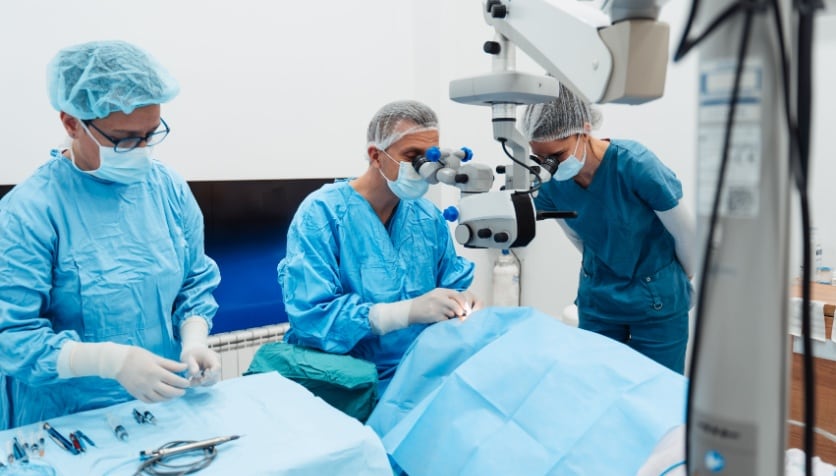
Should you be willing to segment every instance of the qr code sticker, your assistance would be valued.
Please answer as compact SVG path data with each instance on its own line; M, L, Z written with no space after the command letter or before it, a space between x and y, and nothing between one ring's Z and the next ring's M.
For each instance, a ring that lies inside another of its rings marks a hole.
M751 188L735 187L731 187L727 190L726 197L726 210L731 215L751 214L755 205L754 190Z

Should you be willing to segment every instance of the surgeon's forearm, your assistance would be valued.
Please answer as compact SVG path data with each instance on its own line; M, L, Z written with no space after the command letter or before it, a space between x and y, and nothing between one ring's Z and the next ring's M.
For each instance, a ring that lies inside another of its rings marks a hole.
M217 311L218 306L213 294L220 282L220 274L216 263L207 256L199 267L194 266L179 292L175 301L174 322L174 326L181 326L186 318L193 316L202 316L206 321L211 331L213 317Z
M583 242L579 235L573 230L569 226L564 219L558 219L557 221L563 230L567 237L572 243L580 253L583 253Z
M119 370L123 365L128 354L129 346L109 342L95 343L78 342L70 340L65 343L59 352L57 366L58 376L63 379L76 377L95 376L106 378L114 378Z
M209 329L208 322L203 317L197 316L190 316L184 320L180 327L181 346L184 350L193 347L208 347L208 339Z
M655 212L665 227L675 240L675 249L677 258L689 278L693 277L695 271L696 255L696 224L693 216L681 202L672 209L663 212L657 211Z
M344 354L350 352L360 341L373 335L369 318L370 308L374 305L364 301L361 295L353 293L327 298L321 293L306 293L302 290L297 289L298 293L294 293L292 299L285 298L285 307L294 336L299 344L332 353Z
M174 325L179 327L187 317L194 316L204 316L211 331L212 319L217 311L218 306L213 294L220 283L221 278L218 265L205 252L204 245L205 239L202 213L187 184L181 183L183 198L183 225L188 252L188 262L190 267L187 271L187 275L175 300Z
M377 335L383 335L396 330L406 328L409 324L409 314L411 302L407 300L390 303L379 303L372 306L369 312L369 321L373 333Z

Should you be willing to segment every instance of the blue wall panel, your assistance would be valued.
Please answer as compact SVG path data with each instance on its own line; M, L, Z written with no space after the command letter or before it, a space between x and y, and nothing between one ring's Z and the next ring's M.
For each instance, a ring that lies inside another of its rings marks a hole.
M215 296L219 304L219 310L214 320L212 334L285 322L287 318L281 298L281 290L277 282L276 267L285 254L287 228L298 205L309 193L332 179L297 180L189 182L204 215L206 230L205 243L206 253L218 263L222 279Z

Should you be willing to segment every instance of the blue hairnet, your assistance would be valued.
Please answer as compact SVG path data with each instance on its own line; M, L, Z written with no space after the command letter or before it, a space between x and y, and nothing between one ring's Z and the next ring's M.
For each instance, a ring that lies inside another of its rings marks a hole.
M428 106L417 101L404 100L389 103L383 106L373 117L368 127L367 136L368 145L372 145L383 151L406 135L427 130L438 130L438 120L434 111Z
M522 119L522 131L529 141L542 142L562 139L585 132L585 124L589 123L593 128L597 128L601 121L601 114L582 98L576 95L561 83L558 97L547 103L530 105L525 108Z
M51 103L56 110L62 111L82 120L104 118L117 110L129 115L138 107L167 102L179 94L179 86L175 79L155 60L146 52L128 43L121 41L98 41L71 46L61 50L49 64L47 70L48 91Z

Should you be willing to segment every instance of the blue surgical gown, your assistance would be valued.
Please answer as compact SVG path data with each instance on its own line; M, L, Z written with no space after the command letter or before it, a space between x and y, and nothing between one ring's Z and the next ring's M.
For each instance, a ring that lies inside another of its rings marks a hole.
M426 325L415 325L380 336L372 333L368 319L371 305L414 298L439 287L465 291L472 283L474 264L456 255L448 227L439 210L428 200L401 201L385 226L365 198L356 192L346 180L324 186L307 197L297 210L288 231L286 256L278 265L278 277L291 327L285 337L287 342L339 354L346 354L376 363L383 389L405 351Z
M218 307L211 294L221 280L216 263L203 253L203 216L186 182L156 160L146 180L132 185L107 183L75 169L58 151L52 151L52 158L0 200L0 372L6 376L7 405L2 410L4 423L13 427L79 411L102 407L133 398L114 380L95 377L59 379L56 368L59 351L66 341L109 342L140 346L160 356L180 360L179 325L186 317L201 316L210 323Z
M653 328L654 339L663 340L678 338L681 342L675 351L677 363L683 358L687 336L687 318L692 292L687 275L676 257L675 242L654 211L667 211L676 206L682 197L682 186L676 175L650 151L635 141L612 140L589 186L585 189L573 181L544 183L534 203L539 211L572 210L579 212L577 218L565 220L567 224L583 241L583 255L576 301L581 327L599 331L599 327L586 324L590 321L647 325ZM669 365L680 371L678 365Z

